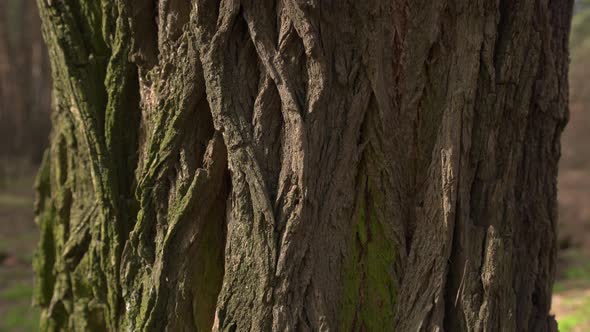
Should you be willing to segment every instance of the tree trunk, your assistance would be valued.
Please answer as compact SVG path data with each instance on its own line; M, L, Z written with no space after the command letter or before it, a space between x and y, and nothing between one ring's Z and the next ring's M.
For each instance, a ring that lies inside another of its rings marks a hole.
M12 109L14 105L10 102L14 99L15 93L15 85L11 82L10 78L14 76L14 58L11 48L9 36L9 26L5 19L7 7L4 1L0 1L0 155L6 155L13 151L13 146L9 132L14 125L14 113Z
M51 145L38 178L37 215L42 234L36 262L37 280L36 302L43 308L42 330L141 331L359 331L557 331L555 319L549 314L556 255L556 179L561 133L567 118L567 46L572 0L336 1L209 0L111 1L38 0L50 53L56 98Z

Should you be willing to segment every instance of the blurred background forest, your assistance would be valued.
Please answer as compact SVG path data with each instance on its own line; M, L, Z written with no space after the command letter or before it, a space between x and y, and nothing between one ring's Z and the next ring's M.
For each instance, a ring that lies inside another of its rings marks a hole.
M46 50L43 44L40 25L35 2L31 0L0 0L0 331L36 331L39 312L30 306L33 282L31 265L38 234L33 215L35 173L47 144L50 128L51 98L50 69ZM558 273L553 304L553 310L558 319L561 331L590 331L590 49L590 0L578 0L576 4L571 39L570 86L571 90L570 119L562 140L562 156L559 180L560 229L559 236L560 249L558 262Z
M47 53L44 47L36 4L35 0L0 0L0 331L37 331L38 311L31 308L31 297L33 284L31 263L38 235L33 216L33 186L35 170L40 162L47 144L50 128L51 94L50 71Z

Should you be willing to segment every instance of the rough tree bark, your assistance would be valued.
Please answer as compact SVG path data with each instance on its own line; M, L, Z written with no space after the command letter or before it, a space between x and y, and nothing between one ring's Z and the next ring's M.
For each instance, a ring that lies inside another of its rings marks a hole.
M39 175L37 213L42 235L36 262L37 280L36 302L43 308L43 330L144 331L360 331L556 331L555 319L549 315L556 250L556 182L560 135L567 118L567 48L572 0L394 0L343 1L297 0L144 0L38 0L54 73L56 106L52 142Z

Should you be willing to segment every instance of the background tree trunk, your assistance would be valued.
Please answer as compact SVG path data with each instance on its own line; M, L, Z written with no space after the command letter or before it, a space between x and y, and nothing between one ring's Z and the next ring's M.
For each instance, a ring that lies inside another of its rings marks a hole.
M567 118L567 49L572 0L327 1L214 0L107 1L39 0L45 35L50 51L56 102L52 142L39 175L37 213L42 235L36 262L37 282L36 301L43 309L43 330L293 331L297 330L496 331L556 331L556 321L549 315L556 249L556 182L560 135Z
M10 102L14 99L15 91L15 85L10 81L10 77L12 77L14 65L13 64L14 58L12 55L7 21L2 19L0 22L0 130L2 133L0 147L0 153L5 154L13 149L11 142L13 142L8 140L9 135L5 134L14 124L14 113L9 111L13 105ZM0 4L0 12L4 17L7 7L3 0Z
M0 4L0 156L7 159L26 159L38 164L46 147L50 124L51 94L49 65L46 51L41 34L41 24L34 0L3 0ZM0 173L6 165L3 163L0 167Z

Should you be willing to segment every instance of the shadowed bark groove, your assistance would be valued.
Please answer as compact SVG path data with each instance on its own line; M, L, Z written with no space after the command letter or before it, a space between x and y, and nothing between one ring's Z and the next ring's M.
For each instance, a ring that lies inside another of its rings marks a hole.
M56 107L51 145L38 178L37 220L41 229L41 242L35 262L38 279L35 300L43 309L42 330L219 331L556 331L556 322L549 314L555 262L556 189L559 138L567 117L567 42L572 4L570 0L474 1L461 0L405 1L195 0L106 1L38 0L54 73Z

